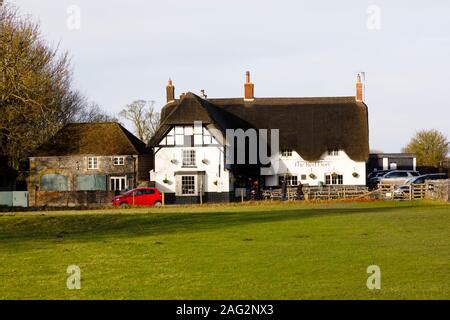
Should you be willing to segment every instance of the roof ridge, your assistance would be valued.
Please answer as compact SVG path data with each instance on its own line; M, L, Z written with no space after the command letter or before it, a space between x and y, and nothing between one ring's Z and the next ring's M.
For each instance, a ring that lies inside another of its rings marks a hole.
M118 122L114 122L119 128L120 131L125 138L135 151L139 154L141 151L137 149L133 142L132 142L128 136L125 131L129 132L132 135L138 140L145 146L146 144L132 133L123 126Z

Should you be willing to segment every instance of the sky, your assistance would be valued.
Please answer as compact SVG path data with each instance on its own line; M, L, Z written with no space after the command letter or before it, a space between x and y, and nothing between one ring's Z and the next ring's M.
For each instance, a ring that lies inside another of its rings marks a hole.
M135 99L153 100L158 110L165 105L165 86L169 78L173 79L177 96L183 92L190 91L197 94L204 88L209 98L242 97L245 70L250 70L256 97L354 96L356 73L365 71L365 101L369 107L370 149L386 152L400 152L417 130L436 128L450 138L450 18L450 2L446 0L422 1L380 1L352 0L339 1L229 0L225 1L205 0L126 1L110 0L4 0L17 6L23 14L28 14L41 23L42 35L53 44L71 53L75 87L110 113L116 114Z

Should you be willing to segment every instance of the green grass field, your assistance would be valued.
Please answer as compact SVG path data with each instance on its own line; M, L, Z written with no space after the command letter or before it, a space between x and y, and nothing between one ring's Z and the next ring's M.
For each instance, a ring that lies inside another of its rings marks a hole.
M18 213L5 213L0 215L0 298L5 299L450 299L450 204L423 202L385 202L345 203L268 203L248 205L235 205L115 210ZM80 291L66 289L67 265L77 264L81 269L82 282ZM381 290L369 290L366 286L367 275L366 270L369 265L378 265L381 269Z

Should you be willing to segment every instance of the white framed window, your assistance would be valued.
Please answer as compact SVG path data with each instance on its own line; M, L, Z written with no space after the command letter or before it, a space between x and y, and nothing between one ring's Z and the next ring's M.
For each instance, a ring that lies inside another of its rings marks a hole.
M196 154L195 150L188 149L190 150L182 150L182 166L191 167L195 166L196 164Z
M195 176L181 176L181 194L184 195L195 195Z
M279 185L282 185L284 179L286 179L286 185L289 186L297 186L298 184L298 177L296 176L291 176L293 175L286 176L282 175L278 177L279 181Z
M98 169L98 157L88 157L88 168L89 170L93 170Z
M285 157L291 157L292 155L292 149L283 149L282 152L282 156Z
M330 185L342 185L343 183L343 175L341 174L326 174L325 177L325 184Z
M121 191L126 189L127 187L127 181L126 176L122 176L120 177L110 177L110 190L113 191Z
M339 154L339 150L335 149L329 149L328 151L328 155L331 156L338 156Z
M123 156L117 156L113 157L113 164L116 165L124 165L125 163L125 157Z

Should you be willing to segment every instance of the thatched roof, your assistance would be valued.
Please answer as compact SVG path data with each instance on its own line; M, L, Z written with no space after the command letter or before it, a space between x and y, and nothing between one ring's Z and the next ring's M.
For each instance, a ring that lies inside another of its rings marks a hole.
M127 155L142 154L145 149L145 143L140 140L118 123L112 122L104 122L102 123L75 123L67 124L62 128L44 144L37 149L32 155L33 157L56 156L81 155Z
M368 117L367 106L362 102L355 101L355 97L280 98L256 98L252 101L245 101L241 98L219 99L203 99L192 93L187 93L180 99L165 106L161 113L161 127L150 142L150 146L156 146L168 130L174 125L190 124L200 120L205 124L213 123L221 130L238 128L273 129L280 129L280 148L293 148L305 159L311 161L318 160L324 152L330 149L337 149L344 150L351 159L358 161L366 161L369 155L368 130Z

